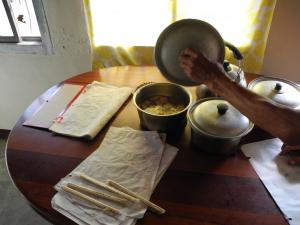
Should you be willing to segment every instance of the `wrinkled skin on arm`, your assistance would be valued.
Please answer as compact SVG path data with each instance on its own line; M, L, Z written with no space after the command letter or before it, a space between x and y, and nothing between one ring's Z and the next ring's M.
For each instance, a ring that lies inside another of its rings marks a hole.
M229 102L252 121L255 125L268 132L274 136L280 138L284 143L282 150L282 154L286 154L292 152L300 152L300 111L295 110L281 105L267 98L261 96L237 84L229 79L225 74L223 67L220 63L209 61L202 53L189 49L185 49L180 57L180 65L188 77L198 83L207 85L209 89ZM291 164L300 164L300 154L298 156L294 156L290 163Z

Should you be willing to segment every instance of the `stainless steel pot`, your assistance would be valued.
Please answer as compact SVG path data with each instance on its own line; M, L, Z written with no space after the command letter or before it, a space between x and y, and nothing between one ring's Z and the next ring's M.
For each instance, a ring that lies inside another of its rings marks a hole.
M194 103L188 111L188 120L191 126L192 134L192 142L201 150L211 153L228 155L236 152L240 139L251 131L254 125L248 118L243 115L229 103L221 98L214 97L199 100Z
M263 76L265 77L260 77L256 79L255 79L249 83L248 88L249 89L258 94L265 97L269 98L278 103L295 109L300 109L300 87L295 83L291 81L279 78L271 77Z
M152 130L169 133L178 133L182 131L185 127L187 123L187 116L186 118L187 111L190 106L192 102L192 98L190 92L181 86L173 83L151 83L141 87L134 93L133 97L133 101L138 111L141 126L143 129ZM142 109L143 102L150 98L155 96L166 96L170 98L173 102L180 103L184 105L184 109L175 113L167 115L162 115L152 114Z

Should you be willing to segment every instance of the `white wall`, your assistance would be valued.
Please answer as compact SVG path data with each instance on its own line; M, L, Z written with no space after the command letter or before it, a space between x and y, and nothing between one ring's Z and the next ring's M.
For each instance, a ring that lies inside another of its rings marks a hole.
M265 54L264 63L262 70L262 74L276 76L285 78L300 83L300 15L300 0L277 0L270 31L266 50Z
M85 21L83 5L81 0L43 0L46 15L48 22L51 37L54 47L54 55L11 54L0 54L0 129L11 129L19 117L29 104L38 96L53 85L71 76L91 70L91 51Z

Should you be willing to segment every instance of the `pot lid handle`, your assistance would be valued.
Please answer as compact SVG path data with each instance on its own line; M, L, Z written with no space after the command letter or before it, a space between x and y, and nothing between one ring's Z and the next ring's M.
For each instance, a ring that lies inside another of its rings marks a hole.
M218 112L220 116L224 115L229 108L227 104L223 103L219 103L217 106Z
M274 91L279 93L282 89L282 85L280 83L276 83L275 88L274 86Z
M238 60L243 60L243 56L239 50L232 44L230 42L224 41L224 45L232 51L234 58L236 58Z

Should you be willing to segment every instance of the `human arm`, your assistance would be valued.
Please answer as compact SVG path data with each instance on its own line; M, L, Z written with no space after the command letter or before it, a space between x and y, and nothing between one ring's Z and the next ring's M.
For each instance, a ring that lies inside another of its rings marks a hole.
M280 138L287 146L295 146L299 145L300 150L300 112L296 110L281 105L269 99L259 95L237 84L229 79L225 74L225 72L221 64L209 61L207 58L200 53L190 49L186 49L180 57L181 66L188 77L200 84L205 84L211 91L227 100L242 113L246 116L257 126L265 130L274 136Z

